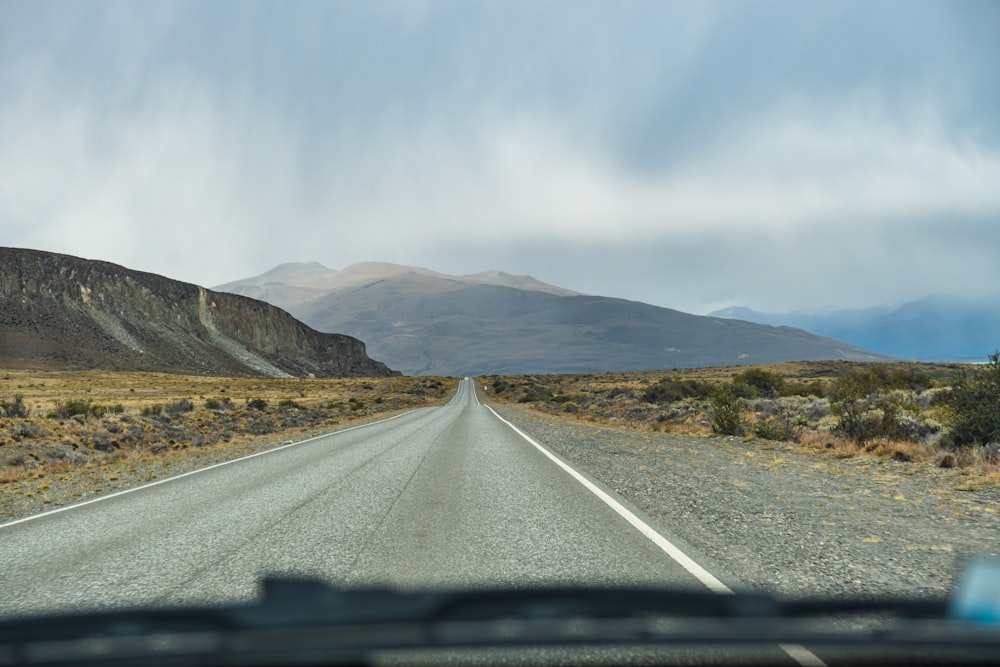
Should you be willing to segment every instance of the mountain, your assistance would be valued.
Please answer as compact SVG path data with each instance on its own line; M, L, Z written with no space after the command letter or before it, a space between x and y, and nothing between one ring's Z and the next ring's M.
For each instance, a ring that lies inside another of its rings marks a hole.
M334 271L316 264L283 265L263 275L218 287L267 298L318 329L343 331L366 339L373 353L408 374L461 374L585 372L767 363L790 360L823 359L869 360L882 358L858 348L788 327L778 328L720 318L698 316L622 299L583 295L546 284L529 277L490 272L466 276L449 276L425 269L370 263Z
M405 275L414 275L471 285L498 285L565 296L579 293L548 284L529 276L513 275L498 271L491 271L462 276L451 276L423 268L376 262L365 262L352 265L340 271L328 268L317 262L282 264L261 275L216 286L216 290L244 295L270 302L283 308L290 309L331 292L358 287L378 281Z
M0 248L0 367L59 369L101 368L199 374L338 377L343 376L387 376L393 373L388 367L367 357L364 343L349 336L315 331L275 306L250 298L224 293L103 262L26 249Z
M925 361L979 361L1000 347L1000 297L974 299L945 295L930 295L918 300L895 306L880 306L866 309L840 310L824 313L808 313L797 311L786 313L760 313L747 308L737 307L712 312L711 316L724 317L771 325L785 325L799 327L817 334L834 338L887 355Z

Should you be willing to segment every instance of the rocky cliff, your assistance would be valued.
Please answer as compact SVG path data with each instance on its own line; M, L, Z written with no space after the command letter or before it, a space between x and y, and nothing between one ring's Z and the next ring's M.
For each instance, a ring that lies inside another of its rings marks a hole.
M364 342L346 335L317 332L279 308L251 298L208 290L202 287L100 261L26 249L0 248L0 366L27 368L100 368L201 374L334 377L347 376L387 376L394 371L367 356Z

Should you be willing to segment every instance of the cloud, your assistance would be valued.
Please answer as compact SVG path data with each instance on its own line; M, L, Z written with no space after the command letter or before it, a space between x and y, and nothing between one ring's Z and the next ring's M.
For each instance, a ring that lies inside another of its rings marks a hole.
M981 112L995 74L981 64L985 37L964 41L948 4L908 13L905 29L892 28L900 6L879 6L859 29L859 5L825 5L792 11L780 3L750 10L724 5L637 4L610 16L603 5L526 5L409 4L402 14L390 3L370 11L346 5L167 4L149 21L126 5L74 6L63 16L25 8L0 25L0 129L0 188L0 243L82 254L209 285L264 271L280 261L319 260L334 267L371 259L469 271L493 268L539 274L568 287L679 305L741 300L750 305L895 298L910 289L915 297L945 283L967 290L1000 274L992 244L1000 214L1000 157L995 116ZM789 276L835 275L850 270L831 285L791 286ZM682 288L685 272L699 277Z
M304 162L304 136L285 119L258 109L239 122L196 82L175 79L141 113L99 118L93 106L61 107L41 103L3 110L3 122L23 129L0 145L0 213L27 245L123 262L188 280L214 284L268 268L279 261L318 259L337 265L371 259L416 263L440 246L486 247L575 247L660 248L675 268L699 269L675 250L721 256L736 273L752 271L761 285L812 270L838 271L849 256L870 256L855 272L870 283L883 282L895 250L906 245L910 256L976 265L984 247L963 245L958 230L1000 216L1000 156L949 130L929 111L893 119L863 97L832 111L785 103L745 125L729 128L697 155L690 154L658 171L622 164L598 138L573 134L551 117L484 114L447 126L432 122L376 126L370 134L326 142ZM701 302L724 300L725 284L745 281L728 275ZM604 293L640 294L634 286L604 288ZM764 267L740 259L751 252ZM647 270L655 270L655 261L640 260ZM598 291L588 283L568 286ZM630 263L623 251L615 262Z
M283 136L258 118L250 147L243 143L241 133L193 81L172 81L157 91L139 113L102 113L99 105L68 106L51 103L49 89L34 89L22 105L0 108L0 124L20 129L0 139L0 217L7 221L3 242L109 260L186 279L210 281L231 270L245 270L245 255L255 255L262 261L269 250L260 243L284 220L288 203L296 200L288 184L296 171Z
M364 224L409 219L436 233L458 233L491 241L512 236L540 240L567 238L597 241L618 237L653 239L693 233L717 234L736 228L778 234L818 224L899 226L924 216L978 216L1000 212L1000 156L951 135L932 116L896 121L858 106L839 113L779 110L721 138L703 152L658 173L635 170L610 159L603 147L567 134L553 120L492 119L471 130L425 129L409 137L391 136L369 149L358 178L367 186L356 198L346 197L349 216Z

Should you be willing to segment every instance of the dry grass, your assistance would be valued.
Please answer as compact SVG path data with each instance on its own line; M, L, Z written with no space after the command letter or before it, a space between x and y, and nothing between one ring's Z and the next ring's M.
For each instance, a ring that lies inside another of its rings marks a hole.
M774 431L763 427L785 424L793 428L787 440L799 443L801 452L823 452L835 458L900 462L934 467L943 461L943 454L934 444L946 417L934 400L935 389L920 394L915 390L892 390L913 437L879 437L860 444L837 431L837 417L831 412L830 387L842 374L864 371L872 365L856 362L822 361L781 363L752 367L741 366L640 372L568 375L498 376L480 379L495 399L526 404L536 410L580 420L681 435L707 436L711 434L711 392L720 385L731 385L735 377L754 367L781 376L789 388L803 393L744 400L746 439L767 447L766 441L751 434L769 434ZM981 450L956 452L953 462L975 485L1000 485L1000 464ZM971 366L960 364L901 364L888 366L894 371L916 370L929 376L937 386L947 386L947 380ZM662 385L691 392L665 398L655 392Z
M273 439L303 432L320 430L375 415L438 403L454 389L454 379L424 377L313 379L226 378L149 373L90 371L40 371L0 370L0 399L21 395L30 414L26 417L0 419L0 493L10 489L11 483L30 480L39 474L57 474L124 460L143 462L172 453L184 453L237 444L267 435ZM67 402L89 406L86 414L66 417Z
M26 403L34 415L44 415L55 409L58 404L67 400L89 399L104 405L121 405L129 412L138 412L144 407L187 399L197 402L210 398L227 399L237 403L256 398L262 398L272 403L288 399L313 405L326 401L346 400L351 396L366 394L373 396L406 393L430 378L395 377L389 378L352 378L334 379L300 378L277 379L269 378L223 378L212 376L191 376L159 373L93 371L52 371L0 370L0 396L23 394Z

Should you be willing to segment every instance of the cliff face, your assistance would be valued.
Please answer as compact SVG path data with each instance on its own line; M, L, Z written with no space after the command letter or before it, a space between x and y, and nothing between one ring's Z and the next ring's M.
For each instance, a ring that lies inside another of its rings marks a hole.
M334 377L349 376L386 376L393 373L388 367L367 357L363 342L346 335L317 332L276 307L254 299L223 293L109 263L38 251L0 247L0 366L39 368L100 368L201 374Z

